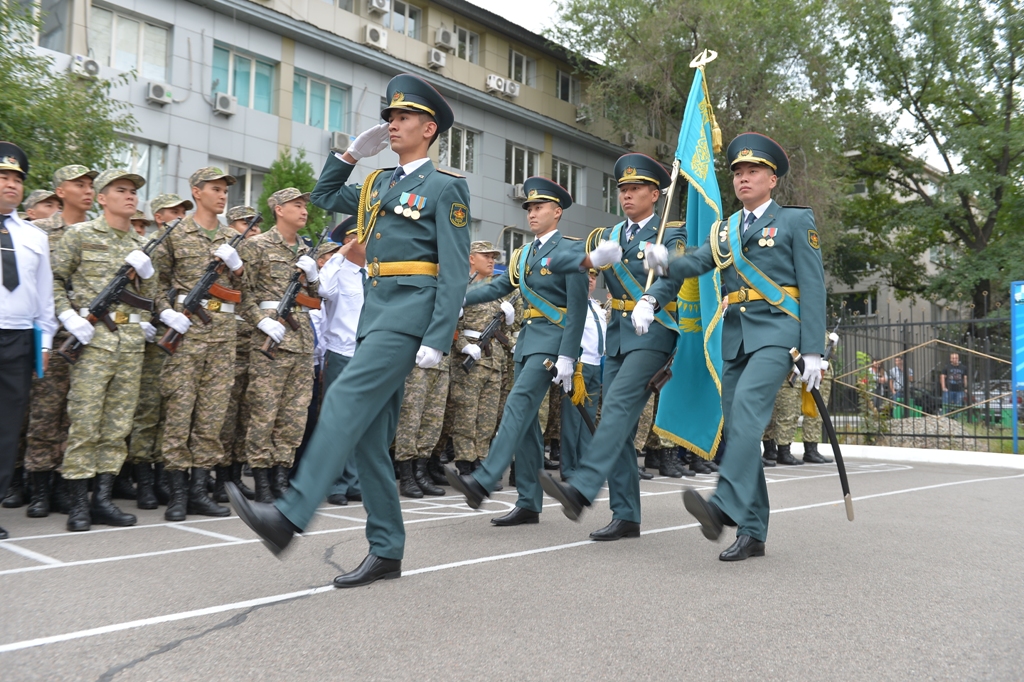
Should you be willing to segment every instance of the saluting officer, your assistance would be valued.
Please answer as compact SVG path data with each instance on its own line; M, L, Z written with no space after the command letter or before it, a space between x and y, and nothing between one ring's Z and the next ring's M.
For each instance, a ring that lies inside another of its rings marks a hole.
M722 345L724 365L722 395L728 454L722 459L718 488L708 501L691 489L683 493L687 510L700 521L705 537L714 540L720 536L723 524L737 526L737 540L719 556L722 561L736 561L764 555L769 515L769 502L758 442L770 417L778 388L793 366L788 350L796 346L806 361L803 379L809 389L820 384L825 337L825 286L819 239L811 209L779 206L770 196L778 181L790 168L785 151L772 139L757 133L744 133L732 141L727 151L733 174L733 187L744 208L715 226L707 242L695 252L672 260L665 248L652 249L646 260L655 271L666 269L679 278L695 277L719 267L730 304L724 319Z
M562 213L572 205L572 198L564 188L546 178L532 177L523 182L528 199L523 203L535 240L512 253L505 275L468 293L465 304L470 305L497 299L519 289L528 308L524 311L525 322L515 347L515 383L507 398L500 426L482 466L470 475L462 475L449 464L444 469L452 486L466 497L467 504L475 510L490 494L511 462L514 453L517 460L516 484L519 494L515 509L508 514L491 520L494 525L508 526L539 522L543 494L536 475L543 467L544 444L538 413L553 380L566 392L570 392L588 311L586 274L580 271L558 274L552 270L552 261L563 252L576 253L575 242L562 236L557 229ZM546 359L556 361L557 374L554 380L543 364Z
M405 536L389 449L396 427L405 379L414 366L435 367L450 347L467 283L465 272L469 245L469 188L463 177L435 169L428 157L429 145L455 121L450 106L432 86L416 76L404 74L392 78L387 89L387 104L380 115L387 122L361 133L344 155L330 155L313 193L313 202L327 210L358 215L359 240L365 244L369 277L358 332L359 344L340 378L327 389L317 426L286 495L272 506L247 502L229 483L230 500L244 521L260 535L271 551L279 554L308 523L350 457L355 456L368 517L366 531L371 551L358 568L335 579L336 587L355 587L381 579L400 578ZM389 142L400 159L400 167L373 172L362 186L345 185L359 159L380 153Z

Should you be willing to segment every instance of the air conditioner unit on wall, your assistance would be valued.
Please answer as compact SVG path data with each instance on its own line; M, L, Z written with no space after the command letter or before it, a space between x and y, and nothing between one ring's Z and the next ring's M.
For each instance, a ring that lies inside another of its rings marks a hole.
M382 15L388 13L390 10L390 0L367 0L367 11L372 15Z
M496 74L489 74L486 78L486 89L488 93L505 94L506 88L506 79Z
M520 84L512 80L507 79L505 85L505 92L509 97L514 98L518 97L520 93Z
M367 25L364 27L363 42L365 44L379 50L384 51L387 49L387 31L382 26L374 25Z
M439 48L454 52L457 48L457 46L454 32L446 28L442 27L435 31L435 46Z
M237 113L237 97L224 93L214 93L213 111L216 114L229 117Z
M636 144L636 137L634 133L630 132L626 132L622 134L622 146L627 147L634 147Z
M92 79L99 77L100 65L97 60L84 55L75 54L72 58L70 66L70 72L79 77Z
M514 184L513 191L513 199L521 202L526 200L527 196L522 183Z
M330 151L345 152L349 147L353 138L346 133L340 132L330 132Z
M576 110L576 115L575 119L577 123L586 123L590 122L591 118L590 110L588 106L584 105L579 105Z
M164 83L152 81L147 83L147 91L146 98L148 102L161 105L173 103L173 97L171 87Z
M441 49L435 48L429 48L428 51L427 62L429 68L436 69L445 68L447 53Z
M672 153L672 149L670 145L666 143L659 143L657 146L657 155L662 158L670 156Z

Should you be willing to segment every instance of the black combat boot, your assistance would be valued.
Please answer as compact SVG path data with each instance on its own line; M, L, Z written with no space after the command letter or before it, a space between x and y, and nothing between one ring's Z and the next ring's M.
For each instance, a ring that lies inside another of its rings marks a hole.
M30 518L43 518L49 516L50 506L50 483L52 472L48 471L41 472L30 472L31 482L31 498L25 514Z
M112 501L112 494L116 475L111 473L101 473L96 476L90 512L92 523L114 526L131 526L136 524L137 519L134 515L122 512Z
M711 474L715 472L715 469L710 465L709 461L697 454L691 452L690 457L690 468L692 468L696 474Z
M126 461L115 478L112 494L112 499L120 499L135 500L137 497L137 493L131 479L131 465Z
M545 470L555 470L559 469L560 461L560 441L552 440L549 446L548 456L544 457L543 465Z
M244 463L236 462L230 466L231 474L231 480L243 495L245 497L250 500L254 500L254 491L247 486L243 481L242 476Z
M672 450L662 449L660 452L659 475L675 478L680 478L684 475L681 467L676 465L677 460Z
M154 490L157 500L160 505L169 505L171 500L171 489L168 477L168 472L163 463L156 463L154 466Z
M775 467L778 454L778 450L774 440L768 439L770 440L763 440L762 443L763 447L762 462L763 467Z
M414 473L412 460L399 461L400 477L400 482L399 491L402 496L417 499L421 498L425 495L417 483Z
M416 484L424 495L431 496L445 496L445 490L434 484L428 473L428 459L417 458L415 461L414 478Z
M172 522L183 521L186 519L188 500L188 484L185 470L168 470L166 472L169 483L170 491L169 500L165 513L165 519Z
M658 451L648 450L644 450L644 461L643 468L650 471L658 470L660 467L660 457Z
M697 457L681 446L674 449L676 459L678 463L678 467L682 473L684 477L692 477L696 475L696 473L688 464L688 462ZM669 450L669 452L673 452L673 450Z
M254 501L258 503L272 504L275 499L272 493L270 482L271 468L263 468L253 467L252 472L254 483Z
M215 469L216 479L214 491L211 497L215 502L222 503L228 502L228 498L225 486L226 482L230 480L230 466L217 466Z
M188 491L187 512L189 514L216 517L225 517L230 516L230 508L218 505L209 495L207 483L210 473L209 469L193 468L191 472L191 478Z
M443 465L439 456L438 455L434 455L428 460L427 471L431 481L438 486L449 486L447 479L444 475Z
M281 498L285 493L289 487L289 481L290 467L279 465L274 465L270 481L271 485L271 492L275 498Z
M146 463L140 463L134 464L134 474L137 485L137 508L147 510L157 509L159 505L154 486L155 480L152 464Z
M791 444L786 444L784 445L780 444L778 446L777 463L781 465L801 465L804 463L791 455Z
M834 461L832 457L826 457L820 454L817 449L817 443L804 441L804 450L803 461L807 463L819 464L830 463Z
M26 493L24 483L24 469L20 467L15 469L11 477L6 493L0 506L7 508L18 508L26 504Z
M88 495L88 479L79 479L75 480L65 480L69 499L69 513L66 525L67 530L72 532L89 531L91 526L91 520Z
M58 471L53 471L53 477L52 492L50 505L51 510L65 515L70 512L71 504L71 500L67 482Z
M473 463L468 461L462 460L456 460L455 463L456 468L460 475L466 476L470 475L474 469L473 467Z

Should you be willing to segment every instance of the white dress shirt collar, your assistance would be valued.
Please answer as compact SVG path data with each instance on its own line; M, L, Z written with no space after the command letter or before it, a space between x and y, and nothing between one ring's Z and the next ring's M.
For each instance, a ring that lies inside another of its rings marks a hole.
M759 220L767 209L770 204L772 200L770 197L767 201L755 208L752 212L755 215L755 220ZM746 209L743 209L743 225L747 219L747 217L751 211L747 211Z
M535 240L537 250L541 249L545 245L548 240L558 233L557 229L551 231L540 237L535 238L534 242Z

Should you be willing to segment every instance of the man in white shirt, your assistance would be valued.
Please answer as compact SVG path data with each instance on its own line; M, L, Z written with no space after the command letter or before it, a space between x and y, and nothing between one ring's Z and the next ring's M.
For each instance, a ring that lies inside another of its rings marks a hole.
M19 218L17 208L24 196L24 180L29 169L28 158L18 146L8 142L0 142L0 402L5 408L5 416L0 422L0 491L6 491L17 457L19 433L27 407L35 361L34 326L41 331L42 365L44 372L48 362L48 355L57 326L54 313L53 282L49 256L48 238L43 231ZM0 527L0 539L8 538L8 533Z

